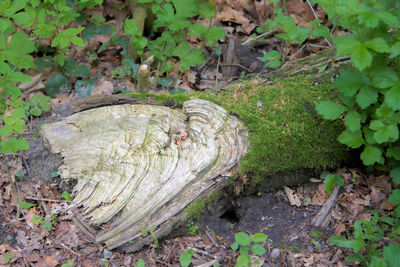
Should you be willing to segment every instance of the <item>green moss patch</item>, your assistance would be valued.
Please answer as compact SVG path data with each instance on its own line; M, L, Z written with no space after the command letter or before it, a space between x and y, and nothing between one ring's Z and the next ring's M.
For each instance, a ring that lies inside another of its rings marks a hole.
M247 81L242 84L233 84L216 94L208 93L202 93L171 95L166 94L160 95L146 95L154 100L166 103L173 98L175 105L180 105L186 100L193 98L199 98L212 101L220 105L232 114L238 116L245 124L249 130L249 137L250 145L248 154L241 161L240 173L245 174L250 174L252 186L268 183L268 179L280 179L274 175L281 173L292 173L302 169L323 169L337 167L347 154L344 147L335 140L343 128L336 122L328 122L319 117L313 107L321 100L335 98L335 92L332 88L332 84L328 83L313 85L309 80L297 77L279 81L271 85L254 80Z

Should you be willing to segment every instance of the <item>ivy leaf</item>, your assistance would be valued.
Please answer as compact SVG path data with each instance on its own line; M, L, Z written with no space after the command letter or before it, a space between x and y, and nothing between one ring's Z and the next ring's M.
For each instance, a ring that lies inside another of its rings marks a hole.
M346 128L350 130L348 131L354 132L361 129L361 116L357 111L351 110L346 116L344 120L345 122Z
M384 53L389 52L389 47L385 40L382 38L378 37L376 38L375 38L366 42L365 41L365 46L379 53Z
M89 96L93 91L95 87L95 80L93 79L89 79L87 80L78 80L75 84L75 90L78 96L83 98Z
M390 90L385 93L385 103L391 108L396 111L396 110L400 110L400 85L393 86Z
M338 137L338 141L341 143L346 145L352 148L358 148L364 144L364 140L362 136L361 130L355 131L356 132L351 132L351 131L347 129L341 133Z
M370 66L372 61L372 57L367 48L362 44L361 44L355 48L351 54L351 60L356 68L360 70L362 70Z
M389 201L394 204L396 205L400 205L400 189L395 189L391 192L393 193L389 196Z
M363 109L364 109L373 104L377 103L378 97L378 92L374 89L368 86L365 86L361 88L356 97L356 101L359 106Z
M346 69L341 71L339 76L335 81L334 86L342 93L346 96L352 96L362 87L366 84L364 75L358 70L356 69Z
M366 146L360 156L362 160L364 165L372 165L375 163L384 164L384 159L382 155L382 150L378 147L369 145L367 146Z
M49 78L45 86L45 91L47 95L53 98L55 98L56 97L58 93L67 93L71 91L71 85L67 78L59 72L55 72L57 73L53 74L52 78Z
M318 114L322 115L324 119L330 120L334 120L340 117L340 116L343 112L347 110L348 109L344 106L340 104L335 103L330 101L322 101L316 105L316 109L318 113Z
M399 133L398 128L396 124L385 125L382 121L378 120L373 120L370 124L370 129L371 129L377 132L374 133L374 138L379 144L384 143L389 141L393 142L397 140L399 135Z
M400 167L397 167L393 169L390 172L390 176L393 180L395 184L399 185L400 183Z
M91 76L91 74L90 70L86 65L82 64L78 64L75 60L71 59L67 59L64 64L65 73L69 76L76 77L81 77L85 76L87 77Z

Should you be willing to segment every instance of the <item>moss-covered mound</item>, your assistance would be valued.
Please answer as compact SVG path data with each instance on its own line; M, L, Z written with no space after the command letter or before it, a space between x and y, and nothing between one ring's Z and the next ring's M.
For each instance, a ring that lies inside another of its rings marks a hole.
M251 177L250 185L253 189L257 186L265 187L269 185L275 188L284 184L293 184L298 180L296 176L299 170L312 169L322 170L323 169L337 167L347 154L344 147L335 140L342 129L339 124L325 121L316 114L314 107L321 99L331 99L336 96L331 83L312 85L311 81L297 77L279 81L270 84L256 80L245 81L241 84L233 84L221 90L217 94L207 93L182 94L174 95L146 95L145 97L158 101L166 102L174 100L175 105L180 105L183 101L193 98L199 98L213 101L239 117L249 129L250 148L248 153L241 161L240 173ZM135 94L136 98L144 97L143 95Z

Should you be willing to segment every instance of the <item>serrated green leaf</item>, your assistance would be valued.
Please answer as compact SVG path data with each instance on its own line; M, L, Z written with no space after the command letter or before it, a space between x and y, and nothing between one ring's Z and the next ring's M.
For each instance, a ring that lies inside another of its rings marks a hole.
M386 24L392 27L397 27L399 23L398 18L391 13L387 11L382 11L375 15Z
M382 150L378 147L370 145L367 145L364 149L360 156L360 157L362 160L364 165L372 165L376 163L383 164L384 164L384 159L382 155Z
M379 53L384 53L389 52L389 47L385 40L382 38L378 37L376 38L375 38L366 42L365 41L365 46L368 48L373 50Z
M224 29L220 27L216 27L209 29L207 32L206 38L210 46L213 47L219 39L221 39L225 37L226 33Z
M393 58L399 55L400 55L400 41L397 41L390 49L390 58Z
M239 255L237 259L236 264L235 266L242 267L248 266L248 265L250 261L250 257L247 255Z
M400 160L400 146L396 146L392 144L393 145L389 147L386 152L386 156L391 157L392 157L397 160Z
M346 130L341 133L338 137L338 141L341 143L346 145L352 148L357 148L363 145L364 144L364 140L362 136L361 130L358 130L354 132L349 131L347 128Z
M393 180L395 184L399 185L400 183L400 167L397 167L393 169L390 172L390 176Z
M249 235L243 232L239 232L235 234L235 241L241 246L247 246L249 245L251 241Z
M400 110L400 85L393 86L390 90L385 93L385 103L391 108L396 111L399 110Z
M26 12L21 12L14 14L12 17L14 21L18 24L23 24L24 27L28 27L32 25L34 21L35 17L33 17L29 14Z
M361 11L357 17L360 23L364 24L366 27L371 28L375 28L378 26L379 20L376 16L369 11L367 10L368 11L364 12Z
M361 129L361 116L357 111L351 110L352 111L348 112L344 120L346 128L350 130L349 131L353 132L357 131Z
M346 69L341 71L339 76L335 81L334 85L343 95L347 96L351 96L355 95L356 92L364 86L366 85L364 74L362 74L359 70L355 69Z
M372 60L372 56L368 50L365 46L361 44L355 48L351 54L351 60L356 68L360 70L362 70L371 65Z
M384 247L383 252L384 259L387 264L387 266L396 266L400 261L400 246L394 243L392 243L389 245Z
M269 236L263 233L255 233L255 234L251 236L251 240L256 243L258 243L265 242L267 239L268 237Z
M188 54L180 56L180 61L181 59L179 70L183 72L193 66L201 64L205 62L205 58L203 53L202 50L198 49L194 49Z
M353 36L351 35L343 35L334 39L334 41L333 41L336 46L337 50L337 55L345 55L351 53L358 47L361 45L361 42Z
M372 85L379 88L388 88L396 85L399 81L399 80L398 76L396 72L390 69L384 69L373 74Z
M25 74L21 72L13 72L9 77L11 81L16 82L27 82L31 81L31 80L30 76Z
M0 153L7 153L11 152L15 153L21 150L29 150L29 142L23 139L18 139L15 137L10 137L7 141L3 142L2 145Z
M318 113L318 114L322 115L324 119L330 120L334 120L340 117L347 109L346 107L340 104L329 101L322 101L316 105L316 109Z
M366 245L365 244L364 240L360 239L347 240L342 236L332 236L328 238L328 241L335 245L339 246L340 247L351 248L356 252L357 252L362 248Z
M0 132L0 137L7 137L11 135L13 131L13 129L11 125L3 125L2 127L1 125Z
M254 255L258 255L260 256L265 254L266 252L265 248L262 245L258 244L254 244L253 246L252 244L251 250Z
M387 125L382 122L383 121L377 120L373 120L370 124L370 129L374 130L375 131L374 136L374 138L379 144L384 143L389 141L394 142L398 139L399 133L397 125L393 124Z
M138 27L137 28L136 21L133 19L126 19L123 26L124 28L124 32L129 35L140 36L142 36L142 33Z
M361 88L356 97L356 101L359 106L363 109L365 109L372 104L373 104L377 103L378 99L378 92L374 89L368 86L365 86Z
M394 204L396 205L400 205L400 189L394 189L389 197L389 201Z

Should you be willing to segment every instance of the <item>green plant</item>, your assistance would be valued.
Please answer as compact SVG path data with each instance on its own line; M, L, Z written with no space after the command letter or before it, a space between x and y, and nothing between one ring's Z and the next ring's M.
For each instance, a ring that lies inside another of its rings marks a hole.
M145 265L145 263L143 259L139 259L136 263L136 267L144 267Z
M188 233L191 235L196 235L196 234L199 229L199 227L193 222L189 222L187 225L188 229Z
M182 253L179 258L179 261L182 267L186 267L190 265L192 257L194 254L194 253L193 249L189 248L186 252Z
M262 243L266 241L268 237L266 234L261 233L257 233L253 235L249 236L249 235L243 232L239 232L235 234L235 242L231 244L231 248L235 251L239 249L240 254L237 259L235 266L251 266L254 264L259 264L259 260L253 260L249 254L257 255L259 256L264 255L266 251L262 244Z
M168 73L172 71L175 58L179 59L179 71L182 72L188 69L192 66L203 63L205 60L202 49L206 41L210 46L214 46L217 40L225 36L225 32L222 28L216 27L211 27L212 23L212 19L215 15L215 9L212 1L207 2L196 0L182 2L178 0L170 0L164 1L156 0L152 1L144 0L138 0L137 2L142 4L146 3L150 5L149 9L153 16L151 35L157 34L160 29L164 29L157 38L148 38L143 35L143 29L137 24L141 24L134 19L126 19L124 25L124 30L129 38L129 45L134 49L138 56L142 56L145 51L149 51L151 55L155 57L155 63L157 71L157 77L165 73L168 77ZM192 48L185 39L186 36L194 36L199 38L202 43L201 48ZM209 19L209 26L205 27L200 24L192 24L189 19L198 16Z
M64 191L60 196L60 198L62 198L68 201L72 201L73 199L73 197L66 191Z
M140 230L141 234L145 237L146 236L150 233L151 237L154 239L154 243L156 247L159 247L159 243L157 238L155 234L155 231L156 227L154 226L150 227L142 227Z
M75 265L75 264L73 259L69 259L69 261L68 259L66 263L65 261L65 263L60 266L62 267L74 267Z
M34 215L32 218L32 222L37 224L42 225L43 228L49 230L51 230L53 223L51 222L46 221L45 218L44 218L40 216Z
M399 27L400 7L394 0L378 1L340 1L317 0L316 2L322 5L330 18L337 28L341 27L349 30L350 34L342 35L334 39L338 55L350 54L353 67L341 71L339 77L334 84L339 93L340 102L322 101L316 106L316 111L326 119L331 120L343 119L346 128L338 137L339 142L353 148L362 150L360 157L364 165L371 166L378 165L380 169L389 170L395 184L400 184L400 147L398 126L400 122L400 78L400 34ZM372 211L372 219L368 221L355 221L354 226L354 237L347 240L342 236L329 238L331 242L342 247L352 248L355 254L347 258L350 261L365 262L371 266L394 266L394 256L400 249L399 245L391 244L382 248L378 242L385 237L399 241L400 189L394 189L388 200L397 206L390 216L380 218L376 211ZM328 184L332 184L335 177Z
M344 181L342 177L338 174L326 173L324 175L324 172L321 176L322 179L324 179L324 188L328 195L330 195L335 185L343 186L344 185Z

